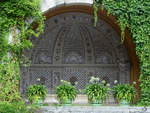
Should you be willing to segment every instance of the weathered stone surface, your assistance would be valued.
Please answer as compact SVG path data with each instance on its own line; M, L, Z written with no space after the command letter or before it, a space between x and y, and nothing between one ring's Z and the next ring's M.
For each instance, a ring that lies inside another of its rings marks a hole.
M43 107L42 106L41 111L37 111L36 113L150 113L150 108L138 107L118 107L120 106L116 107L109 106L103 107L104 106L100 107L86 106L80 107L82 106L78 106L66 107L67 106L55 107L49 106L47 107Z

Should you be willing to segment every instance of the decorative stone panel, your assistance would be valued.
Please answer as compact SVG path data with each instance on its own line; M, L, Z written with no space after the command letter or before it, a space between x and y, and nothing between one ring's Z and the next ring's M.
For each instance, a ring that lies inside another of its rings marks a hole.
M31 66L27 68L22 67L21 90L23 94L27 88L32 84L42 84L46 86L48 90L49 94L53 94L56 86L60 84L60 80L65 80L70 81L74 86L77 81L77 89L81 89L85 88L86 84L88 83L91 76L99 77L100 81L105 80L110 84L110 88L114 86L113 81L117 80L121 83L125 83L129 82L130 78L130 64L129 60L127 56L127 52L119 37L112 27L102 20L98 21L97 27L94 27L94 17L87 14L79 13L66 13L55 16L51 18L45 22L45 30L44 34L41 34L40 38L32 40L34 45L31 51L27 51L26 54L32 62ZM36 81L40 79L40 81Z

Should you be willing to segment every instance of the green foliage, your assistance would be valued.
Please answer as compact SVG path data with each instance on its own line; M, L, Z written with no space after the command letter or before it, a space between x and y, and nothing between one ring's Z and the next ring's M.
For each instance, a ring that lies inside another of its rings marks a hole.
M43 32L44 24L44 19L45 19L40 10L40 1L38 0L1 0L0 3L0 63L1 61L0 68L0 101L5 101L12 102L16 100L20 99L19 89L20 67L19 69L20 64L24 62L23 58L27 59L23 56L24 48L28 49L32 47L32 44L30 40L32 35L39 36L39 34ZM12 39L10 42L9 37L10 32L12 35ZM9 52L9 57L6 57L7 56ZM37 27L35 27L35 24L37 24Z
M0 101L5 101L9 102L18 101L20 100L20 94L18 90L19 90L19 74L20 74L18 70L19 70L19 65L17 61L16 63L16 61L12 59L8 60L8 58L6 57L4 57L3 61L0 65Z
M7 102L0 102L0 113L34 113L34 110L32 109L27 108L27 107L24 102L15 103L11 103L11 104Z
M94 6L93 4L94 12L94 21L95 19L94 24L95 28L98 21L98 17L97 13L98 11L99 3L96 3L99 1L94 1Z
M4 44L8 45L7 49L9 49L6 51L11 51L12 54L16 57L20 58L22 54L24 48L28 48L32 47L32 42L31 44L30 39L31 35L39 36L39 34L43 31L44 19L40 11L40 7L39 6L35 0L29 0L31 1L25 0L8 0L4 1L1 1L0 4L0 14L2 22L1 20L0 23L0 40L4 40L6 38L5 35L7 33L11 31L13 37L12 41L14 42L8 44L8 41L4 43L0 43L0 44L4 45ZM39 24L37 28L34 30L33 31L33 26L35 22ZM17 31L20 31L18 34ZM1 49L3 49L2 47Z
M94 24L95 28L98 21L98 17L97 13L100 5L102 2L102 0L93 0L93 4L94 12Z
M142 94L141 95L142 99L141 97L140 101L139 105L143 106L144 105L149 106L150 104L149 100L150 98L150 90L149 92L150 88L150 77L147 77L146 81L145 79L140 81L142 81L141 88L142 86L141 90Z
M85 91L87 95L90 102L90 103L94 103L96 101L100 101L100 100L104 101L106 99L109 89L108 87L104 86L104 84L103 84L99 82L98 83L99 79L97 78L92 77L90 81L92 83L88 84L85 88Z
M126 100L127 102L132 104L136 98L137 97L137 93L136 89L132 86L129 85L131 84L119 84L115 86L114 85L113 92L114 95L116 99L117 98L120 103L121 101Z
M118 21L117 21L120 26L122 33L121 32L122 39L122 43L124 39L124 34L125 28L128 28L136 46L136 52L139 58L140 62L140 73L141 91L141 97L140 101L142 105L150 105L150 89L146 86L150 86L149 78L150 74L150 0L96 0L96 3L99 4L101 3L103 8L110 14L110 13L116 17ZM97 10L94 11L97 12Z
M69 101L72 101L76 98L77 92L75 87L70 84L71 83L63 80L61 80L61 84L58 86L56 88L55 92L57 96L57 98L61 104L66 104L68 100Z
M41 97L43 101L44 100L48 92L45 86L41 85L31 85L27 90L27 92L26 92L30 102L33 103L35 102L36 104Z

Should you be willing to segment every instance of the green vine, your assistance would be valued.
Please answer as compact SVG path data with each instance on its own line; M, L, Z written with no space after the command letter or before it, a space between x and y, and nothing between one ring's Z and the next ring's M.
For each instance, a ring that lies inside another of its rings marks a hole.
M20 77L19 66L22 61L23 52L25 48L29 49L32 47L32 43L30 40L32 35L39 36L39 34L43 32L44 24L44 18L40 10L40 0L1 0L0 3L0 53L1 51L0 58L1 63L0 66L0 92L0 101L6 101L11 102L15 100L20 100L19 87L19 79ZM150 88L149 90L150 82L150 26L150 0L95 0L94 3L95 27L98 20L97 17L98 8L100 4L110 13L115 16L118 20L122 33L121 32L122 43L124 39L124 32L126 27L128 28L136 46L136 52L140 60L140 69L141 73L140 77L141 87L141 94L140 105L150 105ZM9 33L13 34L12 35L12 41L9 40ZM33 30L35 28L35 24L39 25Z
M95 28L98 21L98 17L97 13L99 8L99 5L98 0L94 0L94 6L93 4L94 12L94 21L95 19L94 24Z
M15 100L19 100L20 98L19 88L20 70L20 65L26 58L23 59L23 53L25 48L29 50L32 46L32 42L30 40L32 35L34 35L37 37L43 32L44 24L45 17L42 14L40 10L40 0L1 0L0 3L0 53L1 51L0 57L0 61L2 62L0 65L0 101L5 101L12 102ZM11 41L9 36L11 32L12 40L11 38ZM34 26L37 25L37 27Z
M96 4L101 4L104 9L108 11L108 13L113 15L119 20L117 21L120 25L121 31L122 31L121 35L122 39L122 43L124 40L124 36L125 28L127 27L133 39L136 46L136 52L139 58L140 62L140 72L141 92L140 105L150 105L150 87L149 89L150 83L150 1L148 0L96 0ZM97 15L95 15L95 22L97 22ZM97 12L97 8L96 10L93 12Z

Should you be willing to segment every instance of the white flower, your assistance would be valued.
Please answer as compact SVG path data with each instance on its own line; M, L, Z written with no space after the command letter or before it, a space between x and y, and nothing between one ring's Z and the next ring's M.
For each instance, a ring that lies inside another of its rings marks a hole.
M115 79L114 84L117 84L119 82L116 80Z
M92 77L91 77L89 82L94 82L95 78L93 75Z
M92 83L95 81L92 79L91 78L89 82Z
M60 82L64 82L64 80L60 80Z
M104 80L102 80L101 83L104 84L107 82Z
M91 79L95 79L94 75L93 77L92 75Z
M99 78L95 78L95 81L99 81L100 79Z
M76 81L75 84L76 85L79 83Z
M108 84L106 84L107 87L111 87L110 86L109 82Z
M134 80L133 84L136 85L136 82Z
M100 79L93 76L92 76L89 82L91 83L98 82Z
M40 81L40 78L37 78L37 81Z

